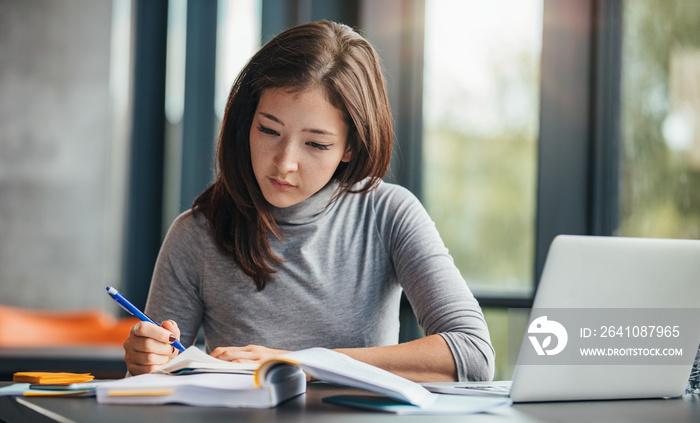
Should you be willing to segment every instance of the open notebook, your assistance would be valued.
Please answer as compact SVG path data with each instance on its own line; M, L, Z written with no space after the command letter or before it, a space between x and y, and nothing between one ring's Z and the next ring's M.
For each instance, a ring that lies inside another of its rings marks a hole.
M179 375L203 373L222 373L245 374L252 375L258 369L259 365L255 363L246 363L230 362L218 359L213 357L196 347L192 346L182 353L160 368L152 373L163 374Z
M288 353L266 362L259 366L222 361L209 356L195 347L191 347L154 373L131 377L98 385L96 392L98 402L114 404L150 404L179 403L191 405L241 407L273 407L286 400L305 392L306 384L305 371L319 380L372 391L404 403L423 408L432 403L436 396L417 384L393 374L328 349L315 348Z
M262 408L273 407L286 400L304 393L306 388L306 373L321 381L372 392L373 396L348 395L324 400L339 404L401 414L464 414L484 411L496 407L510 404L510 400L496 399L473 400L462 397L442 397L430 392L418 384L386 371L325 348L313 348L284 354L266 362L258 367L248 364L242 365L214 359L195 347L191 347L156 372L99 384L96 389L97 402L112 404L151 404L180 403L190 405Z

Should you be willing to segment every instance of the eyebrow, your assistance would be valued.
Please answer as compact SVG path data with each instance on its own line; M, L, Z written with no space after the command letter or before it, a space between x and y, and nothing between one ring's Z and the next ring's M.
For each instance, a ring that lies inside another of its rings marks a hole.
M324 135L335 136L336 134L327 130L311 128L306 128L301 131L315 134ZM260 115L281 125L284 126L283 122L273 115L263 112L259 112L259 116Z

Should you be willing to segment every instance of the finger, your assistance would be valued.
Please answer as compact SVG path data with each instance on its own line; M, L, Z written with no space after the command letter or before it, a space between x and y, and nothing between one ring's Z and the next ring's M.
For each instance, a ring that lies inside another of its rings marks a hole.
M174 337L179 340L181 334L178 326L176 322L172 320L166 320L162 323L161 327L169 331L176 336Z
M149 323L142 322L132 327L129 335L123 344L125 351L134 351L161 354L162 355L171 355L171 346L169 341L171 336L175 337L172 333ZM164 337L166 342L162 341ZM153 329L157 329L155 332Z
M146 352L132 351L125 354L125 360L129 363L134 365L143 366L155 366L159 367L165 364L170 360L170 356L159 354Z
M127 367L128 372L133 376L139 375L142 374L150 373L156 370L157 370L158 367L152 366L142 366L138 365L128 364Z
M171 331L149 322L140 322L131 327L131 333L138 337L146 338L150 338L162 343L170 344L169 339L173 333ZM179 336L179 330L178 333Z
M251 352L239 347L219 347L212 351L211 356L221 360L228 361L237 361L241 360L254 361L256 355Z
M125 353L125 361L127 364L127 368L132 375L153 372L168 362L170 357L156 354L136 352Z
M262 346L254 345L248 345L244 347L217 347L210 355L221 360L237 362L261 362L269 359L288 351L270 349Z
M153 354L170 357L172 352L172 345L158 341L151 338L139 337L131 337L131 336L125 340L123 344L126 353L133 352Z
M180 331L178 326L176 322L172 320L167 320L162 323L161 327L171 332L171 334L167 342L171 344L180 339ZM180 352L173 346L171 346L171 357L176 355Z
M227 352L233 348L234 347L217 347L210 353L210 357L211 356L218 359L224 359L221 357L225 354L230 354Z

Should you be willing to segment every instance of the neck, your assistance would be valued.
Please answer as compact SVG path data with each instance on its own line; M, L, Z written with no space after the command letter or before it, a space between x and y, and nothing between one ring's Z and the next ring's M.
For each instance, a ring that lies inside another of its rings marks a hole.
M310 197L294 205L284 208L272 207L272 214L279 225L297 225L311 222L322 216L332 201L333 196L336 192L339 184L335 179L331 179L327 185Z

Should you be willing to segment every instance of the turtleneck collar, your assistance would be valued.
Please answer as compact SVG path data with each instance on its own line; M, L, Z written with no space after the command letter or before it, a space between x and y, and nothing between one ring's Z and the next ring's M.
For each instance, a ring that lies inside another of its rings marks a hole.
M339 185L338 180L332 179L327 185L309 198L297 204L284 208L280 208L272 206L272 214L279 225L299 225L309 223L314 221L321 217L327 209L336 190Z

